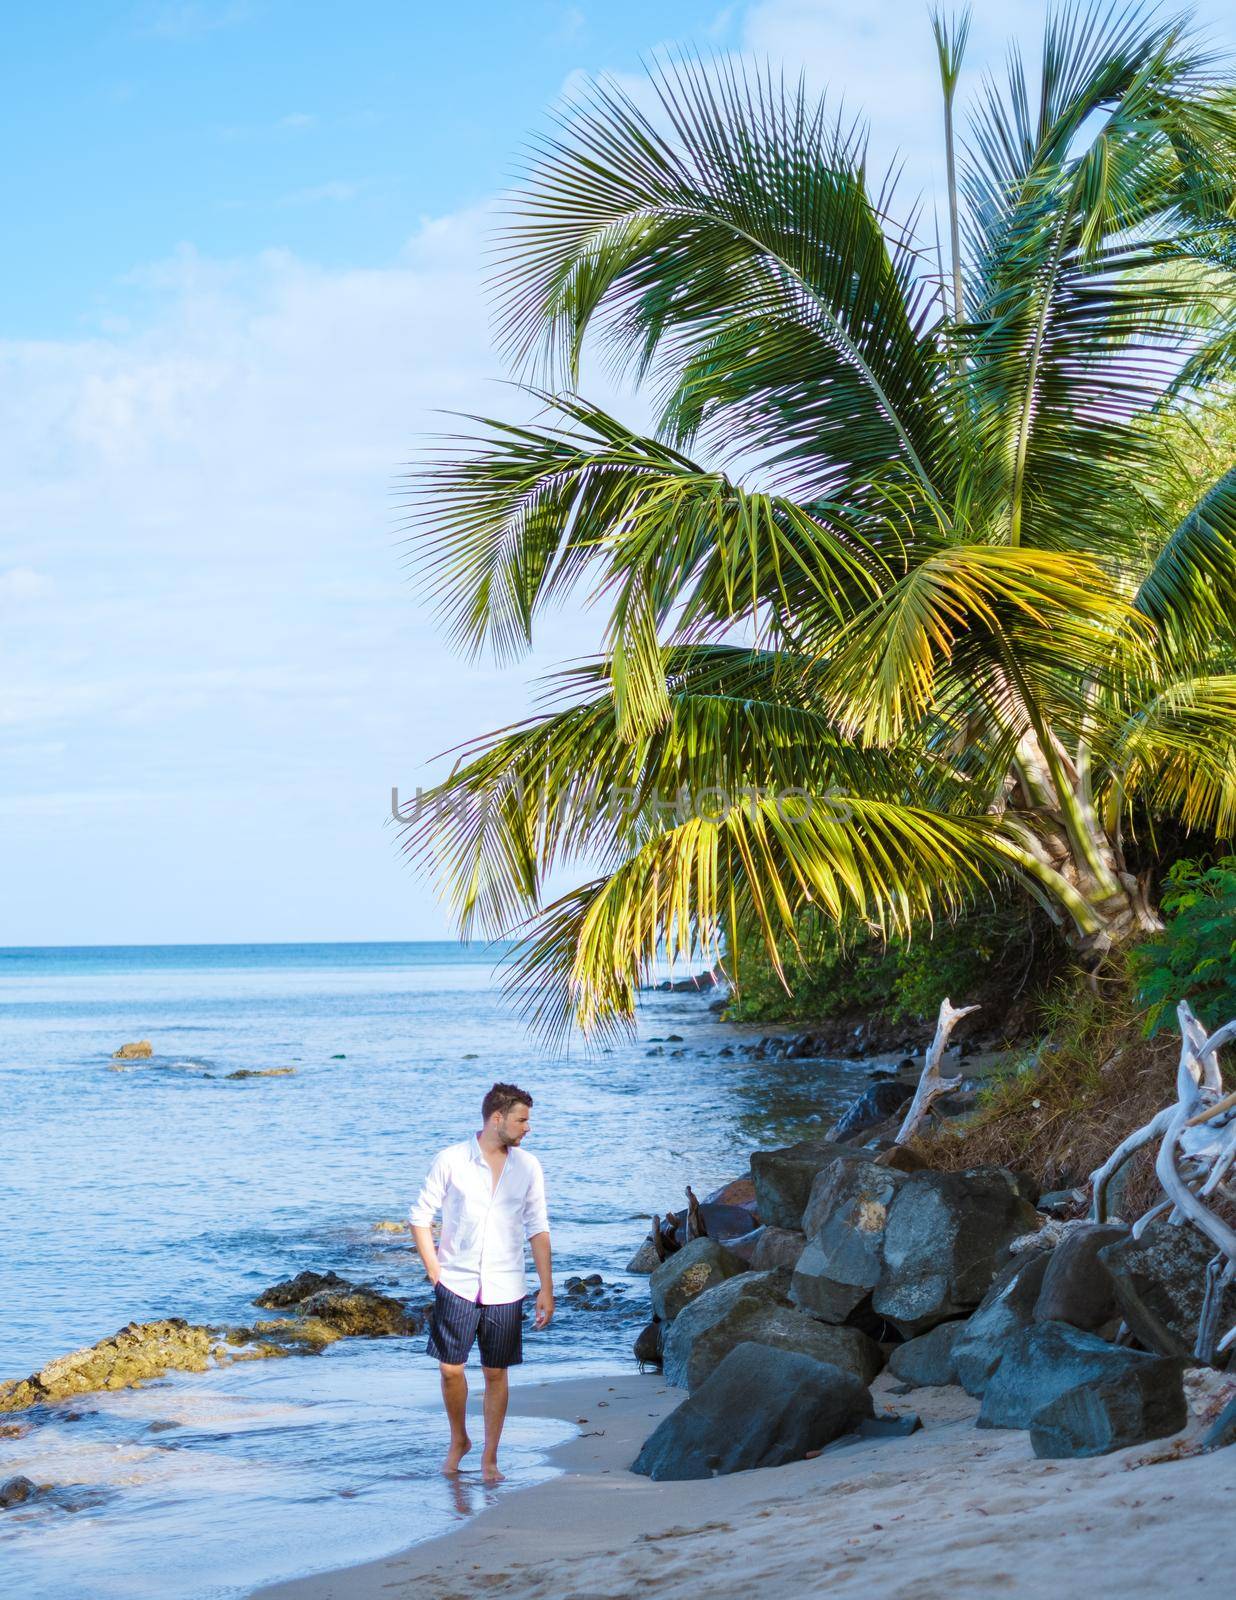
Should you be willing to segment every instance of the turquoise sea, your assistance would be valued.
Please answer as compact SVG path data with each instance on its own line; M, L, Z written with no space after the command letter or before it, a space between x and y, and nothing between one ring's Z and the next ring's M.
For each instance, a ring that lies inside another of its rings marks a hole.
M402 1218L432 1153L477 1128L481 1094L496 1077L525 1085L535 1096L531 1142L547 1172L557 1278L597 1271L619 1289L612 1311L561 1310L551 1329L528 1337L523 1379L627 1368L632 1340L646 1314L646 1282L623 1271L653 1212L680 1205L685 1182L702 1193L745 1169L749 1148L811 1133L864 1083L860 1069L815 1062L750 1062L730 1051L744 1031L720 1022L705 996L648 993L635 1040L604 1050L548 1051L529 1035L502 997L492 950L452 943L0 949L0 1378L18 1377L135 1319L174 1315L207 1322L251 1321L254 1294L302 1268L330 1269L416 1299L426 1286L408 1239L374 1230L378 1220ZM248 1363L50 1408L23 1437L0 1436L0 1480L17 1472L58 1487L52 1498L0 1514L0 1592L34 1600L225 1600L266 1581L376 1556L445 1530L496 1494L468 1476L453 1490L435 1472L442 1447L435 1369L418 1340L342 1341L318 1357ZM511 1486L536 1480L559 1425L510 1419L505 1454ZM152 1040L154 1058L113 1071L112 1051L139 1037ZM231 1071L286 1066L292 1076L233 1080Z

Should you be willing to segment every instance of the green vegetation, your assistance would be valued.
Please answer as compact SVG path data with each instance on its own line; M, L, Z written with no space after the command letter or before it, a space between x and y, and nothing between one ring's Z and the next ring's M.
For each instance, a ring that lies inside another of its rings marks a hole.
M1184 998L1208 1027L1216 1028L1236 1015L1236 856L1227 856L1209 865L1182 859L1171 868L1160 901L1169 920L1164 932L1131 952L1131 967L1138 986L1138 999L1148 1010L1146 1029L1152 1035L1166 1025L1175 1025L1175 1006Z
M889 941L867 934L843 942L834 923L818 917L802 917L796 930L797 945L779 973L758 941L750 941L744 952L738 991L726 1011L728 1019L751 1022L820 1022L855 1015L926 1024L934 1018L944 995L968 1003L1002 988L1006 1000L1037 979L1037 969L1059 949L1045 918L1029 918L1022 906L976 910L933 930L921 929L910 939L895 934Z
M931 225L915 236L889 187L873 190L862 135L774 73L746 76L729 62L658 69L651 112L609 81L586 88L539 145L502 237L498 308L506 353L540 380L534 422L483 421L417 478L420 569L459 645L508 657L528 646L545 607L586 590L603 610L602 653L554 677L543 715L476 740L410 828L409 850L429 860L467 930L524 937L515 975L541 1025L600 1027L631 1017L638 988L661 953L741 958L753 938L783 968L805 913L905 937L926 917L957 913L985 886L1037 899L1092 965L1160 925L1149 891L1155 838L1174 829L1223 839L1236 821L1236 477L1229 453L1199 484L1204 396L1236 372L1236 89L1189 27L1142 10L1082 5L1049 18L1038 75L1014 52L1006 85L985 93L949 160L952 261L938 267ZM596 346L650 392L658 411L652 431L634 430L578 394L584 351ZM939 26L936 35L951 124L963 37ZM584 885L546 904L547 877L580 859L600 864Z

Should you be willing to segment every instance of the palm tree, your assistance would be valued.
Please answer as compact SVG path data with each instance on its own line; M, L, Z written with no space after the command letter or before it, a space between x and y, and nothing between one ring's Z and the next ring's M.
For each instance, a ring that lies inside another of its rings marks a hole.
M1037 95L1015 50L1002 91L989 82L956 151L951 116L965 25L935 23L948 116L949 225L956 256L947 268L897 216L892 185L870 185L863 136L796 87L723 61L658 66L651 111L609 82L591 85L535 150L501 242L497 279L503 348L518 368L540 376L535 422L473 419L481 431L449 441L414 480L414 532L423 576L457 645L506 657L527 647L548 604L585 589L605 612L602 654L557 674L541 715L473 742L409 825L405 847L437 873L467 932L519 932L515 977L541 1025L621 1023L658 954L725 953L732 969L752 929L776 959L804 909L899 932L1004 878L1036 897L1093 959L1158 924L1148 885L1126 866L1128 831L1165 816L1229 836L1236 813L1236 467L1222 475L1173 526L1182 469L1172 430L1236 364L1236 93L1184 23L1138 9L1069 8L1047 22ZM586 336L656 398L653 431L630 429L575 391ZM594 862L589 882L545 904L545 877L564 861Z

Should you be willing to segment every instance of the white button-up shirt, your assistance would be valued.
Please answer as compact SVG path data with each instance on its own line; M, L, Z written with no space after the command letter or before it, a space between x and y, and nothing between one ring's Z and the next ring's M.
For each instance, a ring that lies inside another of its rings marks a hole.
M476 1136L443 1150L435 1159L409 1214L413 1226L429 1227L440 1209L442 1222L438 1251L442 1282L447 1289L475 1303L498 1304L515 1301L525 1295L524 1241L549 1230L544 1179L538 1158L516 1147L508 1148L506 1161L496 1184Z

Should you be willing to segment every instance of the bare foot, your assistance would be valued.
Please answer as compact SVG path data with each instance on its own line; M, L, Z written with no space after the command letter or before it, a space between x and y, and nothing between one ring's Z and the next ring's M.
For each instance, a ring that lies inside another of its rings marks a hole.
M448 1476L454 1476L458 1474L460 1463L464 1455L468 1453L472 1447L472 1441L466 1436L459 1442L453 1441L443 1462L442 1473Z
M505 1476L499 1469L496 1459L490 1459L483 1456L481 1466L483 1482L487 1485L495 1485L505 1481Z

